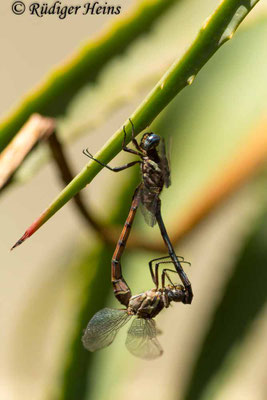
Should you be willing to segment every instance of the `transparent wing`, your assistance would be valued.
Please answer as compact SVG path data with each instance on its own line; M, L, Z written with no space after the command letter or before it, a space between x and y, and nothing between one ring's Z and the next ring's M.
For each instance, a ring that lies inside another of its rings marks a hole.
M149 226L153 227L156 223L156 218L154 214L155 213L153 213L147 209L145 205L141 202L140 204L140 208L146 222Z
M167 157L166 151L166 147L164 138L161 138L159 145L159 153L161 161L161 168L163 175L165 187L168 188L171 184L170 174L170 170L169 153Z
M152 195L147 188L143 186L140 190L139 193L140 202L139 200L141 211L147 224L152 227L156 224L156 218L155 216L157 208L158 200L158 195L155 195L153 199Z
M135 356L145 359L150 360L154 359L162 355L163 351L161 346L157 339L158 330L157 330L155 322L153 319L136 318L132 323L127 335L126 342L126 346L129 351Z
M83 346L88 350L92 352L105 347L109 346L113 341L118 331L131 317L131 316L127 314L126 310L120 310L116 309L104 308L96 313L89 322L82 338Z

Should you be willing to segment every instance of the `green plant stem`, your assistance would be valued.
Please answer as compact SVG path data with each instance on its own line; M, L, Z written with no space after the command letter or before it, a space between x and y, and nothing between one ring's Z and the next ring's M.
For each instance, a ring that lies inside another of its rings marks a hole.
M148 31L157 20L171 5L180 0L142 0L133 11L120 19L100 35L86 43L79 51L67 61L53 70L44 81L35 89L25 96L16 110L9 115L0 125L0 152L6 146L32 114L37 112L43 115L57 117L65 113L68 106L79 90L87 84L96 80L108 62L125 51L136 38Z
M166 106L183 88L192 83L196 75L205 64L226 41L231 39L236 29L258 1L240 0L223 0L211 16L206 20L192 44L182 57L172 65L134 113L131 117L135 127L135 133L136 135L149 125ZM102 168L98 163L91 160L82 170L59 195L34 223L30 227L19 241L12 247L15 247L20 244L37 230L74 196L88 184L89 184ZM123 138L123 131L122 126L108 141L95 157L105 163L107 163L120 152ZM127 132L127 138L126 142L129 143L131 138L131 128L130 123L128 120L125 124Z

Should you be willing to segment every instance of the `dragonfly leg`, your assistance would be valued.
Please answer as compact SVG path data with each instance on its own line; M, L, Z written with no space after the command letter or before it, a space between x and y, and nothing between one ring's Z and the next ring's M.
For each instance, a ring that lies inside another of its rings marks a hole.
M178 286L182 289L180 290L184 290L184 287L181 285L175 285L171 280L169 276L166 271L171 272L177 274L177 271L167 268L164 268L162 271L162 286L164 289L165 285L165 275L169 281L172 285L176 287Z
M163 260L170 258L169 254L168 256L165 256L154 259L149 261L149 266L150 272L152 279L156 286L157 289L158 287L158 282L159 284L158 275L158 269L160 264L174 264L173 261L162 261L156 264L155 267L155 273L153 270L153 262ZM178 256L177 257L181 264L183 263L191 266L191 263L187 261L184 261L184 257ZM177 271L173 271L176 272L177 274Z
M165 259L170 258L170 255L166 256L164 256L153 259L150 261L152 263L156 261L162 260ZM180 256L177 256L178 259L182 261L184 261L184 257Z
M171 271L177 274L177 273L176 269L175 271L170 269L165 268L162 272L161 278L162 284L162 288L165 288L165 276L166 274L167 278L172 285L174 286L173 282L172 282L167 273L164 272L167 271ZM157 263L155 266L155 273L157 276L157 278L159 274L158 272L159 266L162 264L173 264L173 262L171 261L162 261L164 262Z
M132 130L132 141L134 145L139 152L141 152L141 154L143 153L142 149L139 145L136 139L135 138L135 134L134 125L131 119L129 117L130 124L131 122Z
M100 160L95 159L89 151L90 150L86 149L84 151L83 149L83 154L90 158L91 159L98 163L102 166L105 167L110 170L114 172L119 172L126 169L131 167L137 164L138 162L139 164L143 161L138 160L131 162L119 167L112 167L107 164L102 163Z
M180 257L176 255L176 256L180 262L182 264L186 264L190 266L191 266L191 263L187 261L185 261L183 257ZM156 264L173 264L175 263L171 260L167 261L162 261ZM170 256L166 257L163 258L170 258ZM177 274L177 271L173 271L176 272Z
M159 267L162 264L167 264L172 263L173 265L173 262L171 261L161 261L163 262L156 263L155 268L155 275L157 276L157 280L160 280L158 279L159 271L158 273ZM164 283L162 278L162 288L165 288L165 281ZM171 284L174 284L171 282L170 280ZM175 272L177 273L176 270ZM163 277L163 272L162 275Z
M173 271L169 269L163 269L161 277L162 282L162 286L164 289L165 285L165 276L171 284L173 286L175 286L170 277L168 273L166 272L169 271Z
M150 272L152 279L152 280L154 283L156 287L157 289L158 287L158 275L155 274L153 270L153 268L152 261L155 261L153 260L151 261L149 262L149 266Z
M138 206L138 195L139 187L137 187L133 196L131 207L127 218L120 236L112 258L111 265L111 279L113 287L114 294L121 304L125 305L127 308L131 295L131 291L129 287L123 277L122 272L120 260L125 248L130 232L131 228Z
M135 155L137 155L141 157L144 156L142 155L144 154L139 151L134 150L129 148L129 147L126 146L126 138L127 134L126 133L125 126L123 126L124 136L122 145L122 149L127 152L131 153Z
M158 268L160 264L165 263L173 263L172 261L164 262L160 262L155 265L155 273L153 270L153 262L160 260L161 260L171 257L169 256L163 256L149 261L149 266L150 272L152 279L156 286L157 289L158 287L159 282L158 275ZM182 258L183 260L183 257Z
M162 264L174 264L173 261L161 261L155 265L155 274L158 278L159 273L158 272L159 266ZM162 276L163 276L165 271L168 271L173 273L178 274L176 270L171 269L167 268L164 268L162 272ZM181 261L181 263L188 264L192 265L189 262L185 261ZM172 285L174 285L172 281L170 279L168 275L167 277L168 279ZM165 285L162 280L162 289L163 287L164 289Z
M191 304L193 298L193 294L191 284L186 274L183 269L181 264L176 255L171 242L167 233L161 214L161 203L159 199L156 214L156 218L164 241L168 249L169 254L174 264L176 270L185 288L186 294L184 302L186 304Z

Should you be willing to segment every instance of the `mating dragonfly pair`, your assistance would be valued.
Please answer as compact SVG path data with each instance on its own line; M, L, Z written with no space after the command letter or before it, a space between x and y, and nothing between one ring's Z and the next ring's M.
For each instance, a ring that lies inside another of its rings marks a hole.
M183 258L176 255L166 230L161 214L161 201L159 197L164 186L170 187L170 172L169 165L166 155L164 140L152 132L144 134L139 145L135 138L134 125L130 119L132 127L132 142L136 149L136 151L126 146L126 131L124 126L124 137L122 145L122 150L139 156L139 160L128 163L120 167L113 168L94 158L87 149L83 153L91 159L112 171L118 172L133 166L139 163L141 168L142 180L136 189L133 196L130 210L113 255L111 265L111 276L114 294L117 299L125 308L121 310L106 308L97 312L89 322L82 339L84 345L90 352L106 347L112 343L118 331L132 316L136 316L132 323L127 335L126 346L133 355L147 359L154 359L162 354L162 349L157 339L158 332L154 318L163 308L167 308L172 301L187 304L192 302L193 294L190 282L182 267L182 263L187 263ZM158 223L162 237L167 247L169 255L149 261L149 265L151 276L156 288L132 297L130 288L123 277L120 260L125 248L135 216L137 209L139 205L147 223L152 226ZM164 268L161 274L161 287L159 287L159 268L161 264L174 264L175 270ZM174 284L170 277L169 272L173 272L179 275L183 285Z

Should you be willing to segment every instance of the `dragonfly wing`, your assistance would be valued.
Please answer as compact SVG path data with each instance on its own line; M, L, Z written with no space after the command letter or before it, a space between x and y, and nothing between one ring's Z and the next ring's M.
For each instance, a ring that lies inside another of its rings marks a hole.
M164 138L161 138L159 145L159 151L161 162L160 162L164 180L165 187L167 188L171 185L170 172L170 167L169 156L167 156L166 151L166 147Z
M154 194L154 198L151 196L153 196L146 187L142 187L139 192L139 196L140 200L139 202L141 210L142 213L147 224L152 227L156 224L156 218L155 216L157 208L158 202L158 196Z
M145 205L141 202L140 205L141 211L147 224L152 227L156 224L156 218L154 214L147 209Z
M127 314L126 310L120 310L116 309L104 308L96 313L89 322L82 338L83 346L88 350L92 352L105 347L109 346L113 341L118 331L131 317L131 316Z
M163 350L157 338L158 331L157 330L155 320L151 319L136 318L132 323L127 335L126 342L126 346L129 351L135 356L145 359L150 360L154 359L162 355Z

